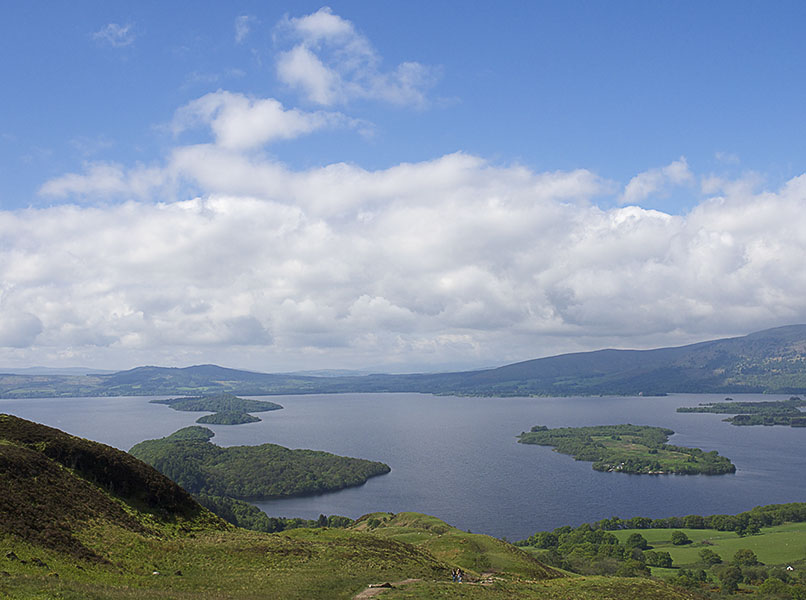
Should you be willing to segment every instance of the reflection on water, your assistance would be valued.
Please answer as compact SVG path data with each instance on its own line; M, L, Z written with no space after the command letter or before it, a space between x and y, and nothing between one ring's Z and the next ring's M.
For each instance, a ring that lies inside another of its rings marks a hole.
M294 448L309 448L386 462L393 472L367 481L366 485L319 496L261 502L257 504L271 515L315 518L321 513L356 517L372 511L415 511L433 514L463 529L520 539L538 530L615 516L661 516L741 512L759 504L806 501L806 486L799 474L806 472L806 428L766 427L735 427L721 421L723 415L675 413L675 407L724 399L718 395L683 395L660 398L462 398L407 394L344 394L271 398L286 409L262 414L260 423L232 426L209 426L217 433L213 441L223 446L275 443ZM738 470L734 476L636 476L592 471L591 465L554 452L550 448L517 444L515 435L538 423L555 427L626 423L669 427L677 432L671 443L718 451L732 459ZM15 414L124 449L144 439L164 436L193 423L200 413L184 413L148 403L148 398L82 398L70 399L0 400L0 411ZM733 395L736 400L771 400L777 396Z

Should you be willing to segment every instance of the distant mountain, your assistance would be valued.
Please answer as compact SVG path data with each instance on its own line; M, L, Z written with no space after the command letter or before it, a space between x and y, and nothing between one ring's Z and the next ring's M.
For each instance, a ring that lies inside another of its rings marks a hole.
M347 375L329 371L325 375L256 373L210 365L175 368L148 366L111 374L96 374L80 376L58 375L0 375L0 397L107 396L134 395L194 395L223 392L244 395L374 392L420 392L425 393L494 396L540 395L655 395L667 393L773 393L806 394L806 325L793 325L762 331L741 337L716 340L678 347L649 350L621 350L611 349L562 355L526 361L486 370L448 373L396 375Z

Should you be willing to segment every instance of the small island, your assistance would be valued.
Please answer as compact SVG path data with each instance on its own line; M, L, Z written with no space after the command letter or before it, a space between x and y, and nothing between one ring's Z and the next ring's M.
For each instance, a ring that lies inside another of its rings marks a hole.
M232 394L222 393L221 394L193 397L183 397L150 401L151 403L169 405L173 410L194 412L209 411L215 413L201 417L195 422L205 424L233 425L258 422L262 419L248 413L259 412L264 412L282 409L282 406L273 402L247 399L241 398Z
M637 474L703 474L712 475L734 473L737 468L725 457L721 456L715 451L705 452L701 449L667 445L668 437L675 432L665 428L623 424L601 426L556 428L552 429L545 426L536 426L519 436L519 443L553 446L555 451L571 455L577 460L593 462L593 470Z
M251 446L220 447L210 442L215 433L206 427L190 426L164 438L144 441L134 446L129 452L137 458L151 465L191 493L250 500L257 500L324 493L362 484L371 477L387 473L391 470L387 464L362 459L344 457L321 451L307 450L293 450L274 444Z
M209 415L203 416L196 420L196 423L203 424L235 425L262 421L259 417L246 413L234 411L224 411Z
M763 425L767 426L780 425L795 427L806 427L806 414L799 409L806 405L806 401L794 395L787 400L750 402L742 401L735 401L729 397L722 402L704 403L694 407L677 407L677 413L703 413L726 414L735 415L723 420L737 426L746 426Z

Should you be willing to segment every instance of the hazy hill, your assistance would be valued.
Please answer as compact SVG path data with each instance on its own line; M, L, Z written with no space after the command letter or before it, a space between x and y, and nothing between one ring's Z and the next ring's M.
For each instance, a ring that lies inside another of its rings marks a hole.
M399 375L335 375L320 377L308 375L259 373L206 365L183 368L143 367L111 374L98 374L79 377L62 376L0 375L0 397L154 395L229 393L247 395L354 392L421 392L425 393L498 396L517 395L558 395L657 394L677 392L724 393L756 392L806 394L806 325L793 325L758 332L742 337L714 340L686 346L648 350L620 350L612 349L562 355L526 361L486 370L451 373Z

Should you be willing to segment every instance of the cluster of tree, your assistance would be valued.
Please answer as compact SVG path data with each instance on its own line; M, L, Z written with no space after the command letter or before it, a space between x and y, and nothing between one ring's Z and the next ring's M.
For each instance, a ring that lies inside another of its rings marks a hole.
M192 493L248 499L263 499L320 493L362 484L370 477L390 472L390 468L383 463L334 455L326 452L307 450L293 450L274 444L222 448L208 441L215 434L208 429L197 426L183 429L168 437L139 443L130 450L131 454L149 464Z
M594 470L641 474L671 473L676 474L722 474L735 472L735 466L725 457L721 456L715 451L705 452L697 448L689 448L665 444L674 431L665 428L625 424L601 426L550 429L545 426L533 426L529 433L524 432L519 437L519 443L553 446L557 452L571 455L577 460L593 462Z
M199 494L194 496L199 503L230 523L242 528L269 533L273 533L296 528L319 528L323 527L340 528L346 528L352 525L355 521L347 517L333 515L329 516L320 515L318 519L312 520L296 518L270 517L257 507L246 502L232 498L203 494Z
M783 425L795 427L806 427L806 415L798 408L806 406L806 401L794 395L787 400L755 402L735 401L731 398L725 398L725 402L705 403L695 407L679 407L676 412L687 413L703 413L730 414L735 416L723 420L737 426L768 425Z
M622 542L612 533L592 524L585 524L575 528L564 526L549 532L538 532L515 545L542 549L539 559L549 565L585 575L649 576L651 567L674 568L670 552L653 549L641 533L632 533ZM704 547L699 552L696 568L680 569L672 578L670 583L706 593L717 584L720 593L733 593L741 583L757 586L759 597L797 600L806 600L806 579L800 571L788 571L782 567L769 567L762 564L751 549L738 549L730 560L724 560L710 548ZM682 530L671 531L671 542L676 545L691 544L691 540Z
M596 529L587 524L574 528L567 526L558 528L551 532L539 532L525 540L515 544L521 546L532 546L546 551L541 555L540 560L550 565L578 573L590 575L611 575L631 577L650 575L649 567L672 567L672 558L668 552L652 550L645 538L639 533L631 534L622 544L614 534L601 529Z
M800 572L789 571L781 567L768 567L762 564L751 549L739 549L729 561L724 561L712 550L705 548L699 552L700 568L679 570L669 581L678 586L703 591L709 581L718 582L720 594L734 594L741 584L756 586L755 592L758 597L782 600L806 600L806 581Z
M758 533L761 527L780 525L789 522L806 522L806 503L789 503L760 506L736 515L721 514L704 516L698 515L690 515L682 517L651 518L645 517L635 517L624 519L617 517L608 518L589 524L590 528L611 531L629 529L714 529L720 531L733 531L742 536Z

